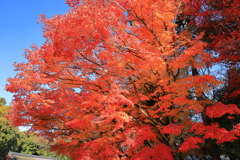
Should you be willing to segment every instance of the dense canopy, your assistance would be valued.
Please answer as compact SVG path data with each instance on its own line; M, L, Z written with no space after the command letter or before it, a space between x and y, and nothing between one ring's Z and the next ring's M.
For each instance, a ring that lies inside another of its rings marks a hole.
M39 47L35 45L25 51L26 63L15 63L17 75L9 79L6 89L14 94L14 99L12 103L12 111L9 117L15 126L30 126L32 131L46 138L58 142L51 148L59 153L67 154L74 159L132 159L145 160L149 159L162 160L181 159L185 156L194 155L202 156L209 155L217 159L221 153L217 152L212 153L212 149L219 143L232 142L240 137L240 123L234 122L230 130L222 127L213 119L227 115L240 115L240 110L238 104L229 104L218 101L214 98L214 90L227 85L226 81L212 71L231 68L233 73L238 72L239 60L239 4L237 0L221 0L217 1L205 0L191 1L185 0L68 0L66 2L73 8L66 14L48 18L44 14L39 19L44 25L44 36L47 40ZM226 94L226 98L239 96L239 88L235 85L232 91ZM231 83L238 84L240 75L235 73Z

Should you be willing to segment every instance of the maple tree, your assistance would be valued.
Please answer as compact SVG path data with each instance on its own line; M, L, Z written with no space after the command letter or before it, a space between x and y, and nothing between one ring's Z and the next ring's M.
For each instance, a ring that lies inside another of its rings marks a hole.
M229 37L225 32L216 33L212 27L213 19L226 16L228 21L233 21L231 15L240 11L228 9L222 5L228 2L216 3L210 1L166 0L155 1L151 0L107 0L99 1L87 0L83 1L75 0L66 0L72 9L66 14L48 18L43 15L39 18L44 25L44 36L46 40L41 47L32 44L32 49L26 49L25 54L28 63L16 63L15 67L18 72L14 78L9 78L6 89L14 94L10 119L15 126L30 126L32 132L35 132L49 140L53 140L57 142L51 149L61 154L67 154L74 159L167 159L165 160L180 159L192 153L196 154L206 144L207 139L213 139L218 143L230 142L236 140L240 135L240 125L235 123L230 131L220 127L218 123L211 122L209 118L217 118L225 115L240 114L240 110L236 104L224 104L211 99L213 88L223 84L212 75L200 72L216 62L228 61L225 54L236 46L237 28L230 33L234 36L227 43L218 41L224 36ZM217 58L212 58L210 50L220 54ZM201 114L202 123L193 119ZM237 1L232 0L230 4L236 8ZM223 45L233 47L219 47Z
M221 103L228 104L232 103L238 105L238 110L239 106L238 100L240 96L239 87L240 78L239 71L239 15L239 4L237 1L227 0L221 0L219 1L201 1L189 2L192 4L187 6L185 12L181 15L183 19L190 19L191 27L193 27L194 33L197 34L201 32L205 33L204 37L204 41L209 43L205 49L205 50L212 54L214 58L211 60L211 64L218 65L218 73L222 80L226 82L225 87L218 88L216 92L220 91L221 93L224 89L224 94L221 95L222 98L217 98ZM229 114L225 114L222 118L219 117L211 119L207 119L208 123L218 122L221 127L226 127L227 130L231 130L233 125L239 123L238 116L234 115L232 118ZM223 144L230 144L229 146L233 146L237 147L238 142L234 143L234 146L231 142L227 142ZM231 147L227 149L225 147L225 152L232 150ZM222 146L218 147L221 151ZM215 149L214 153L215 152L220 152ZM230 125L225 125L230 122ZM226 79L222 79L223 76ZM209 151L209 148L206 149Z
M237 140L232 142L225 142L217 145L217 147L216 147L219 153L220 153L223 155L227 155L231 158L229 159L239 159L240 157L239 151L238 149L240 146L240 139ZM240 115L238 115L232 114L234 115L225 114L224 116L212 119L212 121L217 122L219 123L220 127L225 128L228 130L231 130L234 123L235 124L236 124L240 122ZM216 101L219 101L225 104L237 104L239 107L239 101L235 99L237 97L233 97L226 99L226 97L224 95L227 93L228 96L228 92L229 86L227 83L227 86L216 90L215 97Z

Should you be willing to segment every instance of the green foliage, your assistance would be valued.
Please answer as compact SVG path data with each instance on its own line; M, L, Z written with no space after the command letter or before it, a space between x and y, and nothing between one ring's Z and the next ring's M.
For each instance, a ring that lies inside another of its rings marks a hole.
M2 121L0 121L0 160L3 160L9 151L9 150L14 151L15 151L15 149L17 145L17 130L9 125L9 123L2 123Z
M61 155L57 157L57 160L70 160L67 156Z
M6 101L4 98L0 98L0 160L4 160L9 151L19 152L20 153L34 155L45 156L54 157L58 156L53 152L49 152L50 146L47 142L47 141L40 137L38 137L32 134L29 134L25 131L21 132L16 128L12 127L9 122L5 117L10 107L8 106L4 106L6 105ZM65 156L59 156L58 160L67 160L69 159Z
M51 144L48 143L44 138L33 135L35 134L27 133L27 131L22 131L24 132L19 132L18 137L18 142L17 149L16 151L20 153L35 155L51 157L57 157L56 153L52 152L50 152L50 148ZM58 156L58 160L67 160L69 159L65 156Z
M6 100L4 98L0 98L0 160L2 160L4 159L6 154L7 154L9 150L15 151L15 149L17 145L17 129L11 127L8 121L5 117L6 114L9 108L9 106L5 106L6 104Z
M38 155L49 156L46 150L46 148L45 148L40 144L35 142L34 137L35 139L34 135L30 134L26 134L28 133L25 131L23 132L19 132L18 135L18 143L16 151L20 153L35 155Z
M8 123L7 122L7 120L5 116L7 113L9 109L9 106L6 106L6 100L4 98L0 98L0 122L4 124Z
M2 105L6 105L6 101L5 98L0 98L0 103L1 107Z
M52 152L50 152L50 148L51 144L49 144L46 140L41 137L36 136L33 134L26 131L21 131L23 132L18 132L17 137L17 147L16 145L15 151L21 153L26 154L43 156L50 157L57 157L56 153ZM65 156L58 156L58 160L67 160L69 159Z

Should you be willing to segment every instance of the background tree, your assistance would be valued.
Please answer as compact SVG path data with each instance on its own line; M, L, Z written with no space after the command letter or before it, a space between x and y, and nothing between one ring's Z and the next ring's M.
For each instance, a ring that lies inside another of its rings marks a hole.
M215 139L216 143L232 141L238 138L240 130L239 124L234 125L230 131L222 128L216 123L211 123L209 118L217 118L227 114L239 114L238 105L218 103L209 97L214 87L224 84L213 76L199 71L207 69L212 61L211 56L206 49L209 45L204 34L190 29L185 29L186 24L201 27L197 22L190 24L201 15L199 11L206 6L202 3L182 0L178 1L172 0L165 1L139 0L127 1L123 0L113 1L109 0L99 1L85 0L87 1L67 0L68 4L73 7L67 14L48 18L41 16L40 21L44 23L44 32L45 42L40 48L33 44L32 49L27 49L25 55L28 62L15 64L17 72L16 77L8 79L7 90L14 93L13 108L10 118L15 126L31 126L31 131L36 132L50 141L57 139L57 143L51 148L59 153L67 153L71 158L80 159L181 159L192 151L198 149L205 144L211 149L213 143L206 143L206 139ZM201 114L203 122L194 121L192 117ZM213 14L212 9L207 14ZM219 158L219 152L214 158Z
M7 121L6 117L5 116L9 110L9 106L6 106L6 102L5 98L0 98L0 122L3 123Z
M188 1L184 6L185 9L183 11L180 15L180 22L186 21L185 25L185 29L189 30L194 34L198 34L204 32L203 42L204 41L209 43L205 48L205 50L212 54L213 58L209 64L209 66L213 66L219 70L217 73L221 80L226 83L225 88L217 91L221 91L217 100L225 104L229 104L231 103L236 104L239 109L239 104L236 100L240 98L239 85L240 80L239 67L239 41L240 43L239 34L239 2L232 0L208 1ZM230 119L231 116L227 114L221 118L217 118L213 120L209 120L210 123L216 123L218 122L220 126L226 128L227 130L231 130L233 126L239 123L238 115L233 116L237 119ZM224 144L231 144L229 149L226 148L226 146L218 152L225 152L232 150L231 143L227 142ZM234 142L237 148L237 145L238 142ZM208 147L207 149L208 153L210 151Z
M0 159L3 160L4 160L5 156L8 154L9 150L10 150L14 151L17 145L17 143L16 132L17 132L15 128L11 127L10 127L9 123L5 123L5 124L0 123Z
M38 142L35 139L39 138L33 135L34 134L29 134L25 131L22 132L19 132L17 136L18 140L18 144L15 150L20 153L33 155L48 156L55 156L54 153L51 153L46 150L48 150L48 146Z
M40 137L37 137L32 134L27 133L27 131L20 131L16 128L11 126L9 121L7 120L6 116L10 108L10 106L6 106L6 102L5 98L0 98L0 160L4 160L9 151L13 151L15 152L33 155L45 156L56 157L56 155L54 152L50 152L50 144L47 143L47 141ZM67 160L68 158L63 156L59 156L58 159L61 160Z
M14 150L17 145L17 140L16 136L17 134L17 130L15 128L11 127L8 121L5 116L7 113L9 109L9 106L6 106L6 100L4 98L0 98L0 159L3 160L9 151L10 150Z
M218 149L221 154L229 156L229 157L231 160L238 159L240 158L239 155L240 157L239 149L238 149L240 146L240 141L238 138L236 141L232 142L227 142L220 144L218 144ZM229 97L227 100L225 96L228 95L232 91L228 89L232 86L228 84L227 83L224 87L217 89L215 89L214 94L214 99L225 104L235 104L239 106L239 101L235 98L237 97ZM214 122L218 122L219 124L222 128L226 128L228 131L231 130L234 125L239 123L240 121L240 116L238 115L231 115L227 114L219 118L215 118L211 120ZM237 85L234 86L238 87Z
M34 155L44 156L49 157L57 157L57 159L60 160L68 160L68 158L60 155L58 157L56 154L56 153L50 151L50 146L53 144L49 144L46 140L41 137L36 136L33 134L29 133L26 131L20 131L22 132L18 132L17 137L17 145L15 149L14 150L19 153Z

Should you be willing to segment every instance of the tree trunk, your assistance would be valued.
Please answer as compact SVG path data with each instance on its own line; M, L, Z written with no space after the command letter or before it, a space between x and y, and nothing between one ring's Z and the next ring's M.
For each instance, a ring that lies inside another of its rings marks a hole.
M219 153L218 154L217 144L212 141L207 141L206 145L210 146L207 150L206 152L210 154L212 156L212 160L221 160ZM211 123L210 119L206 114L206 110L207 106L206 105L204 109L202 113L201 111L201 114L204 125L210 125ZM197 68L196 69L193 65L192 68L192 76L196 76L199 75ZM197 97L198 100L204 100L203 96L199 96L201 97Z

